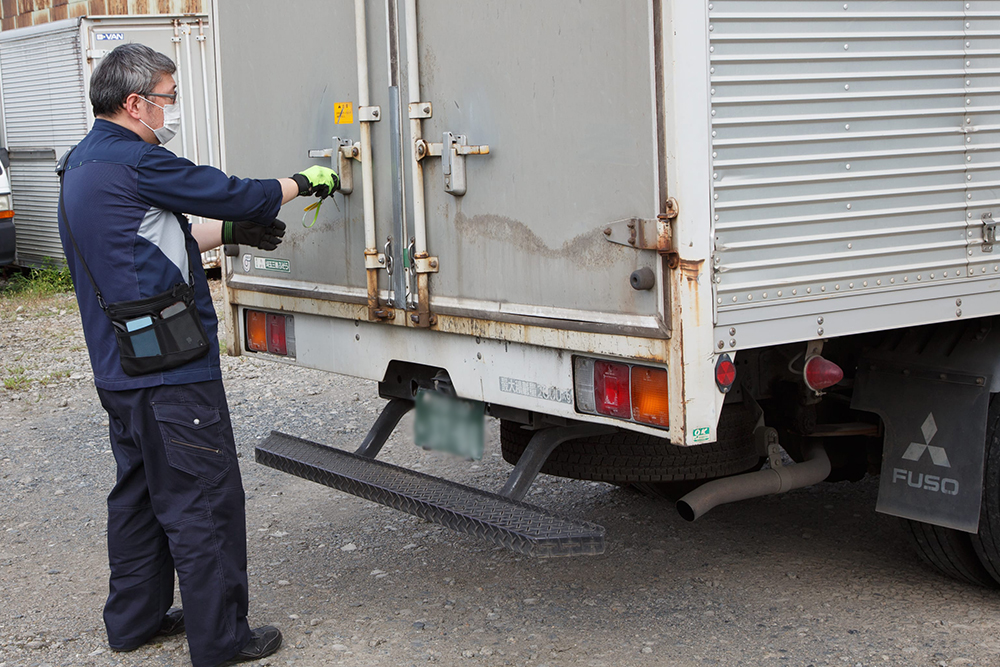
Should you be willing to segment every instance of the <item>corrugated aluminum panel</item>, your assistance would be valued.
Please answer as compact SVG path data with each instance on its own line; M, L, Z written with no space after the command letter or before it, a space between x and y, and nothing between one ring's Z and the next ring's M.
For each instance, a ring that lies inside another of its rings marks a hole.
M62 250L57 224L59 184L55 174L53 160L24 160L11 162L11 187L15 212L15 224L17 239L17 264L21 266L46 267L54 265L62 265L65 259Z
M1000 272L1000 247L995 246L991 252L984 252L985 246L981 244L981 222L984 214L992 214L993 220L1000 220L1000 76L1000 0L980 1L971 3L967 21L968 63L966 80L967 96L967 121L970 126L970 132L967 137L967 194L970 247L970 272L980 275Z
M805 301L896 292L890 302L915 299L898 288L967 281L997 268L978 265L994 258L981 250L982 212L996 210L1000 197L1000 0L965 2L950 0L870 1L714 0L709 6L712 98L713 215L716 232L716 301L719 325L748 320L747 310L767 306L770 319L789 317Z
M87 114L79 29L74 21L50 31L33 30L24 37L0 40L0 75L7 146L12 150L10 176L16 218L18 264L26 266L36 266L53 261L60 263L64 260L56 224L58 200L58 179L54 173L55 159L69 147L77 143L87 133ZM18 154L17 148L43 149L52 153Z

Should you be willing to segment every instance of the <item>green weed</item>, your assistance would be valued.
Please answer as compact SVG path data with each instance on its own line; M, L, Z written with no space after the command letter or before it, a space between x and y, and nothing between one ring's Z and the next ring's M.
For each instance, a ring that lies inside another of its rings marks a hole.
M6 390L13 391L21 390L26 388L31 384L31 380L24 374L24 369L17 369L17 372L3 380L3 385Z
M52 266L44 268L33 268L25 271L12 273L9 277L5 286L0 289L0 296L13 297L41 298L72 291L74 286L68 268Z
M55 383L70 376L70 372L65 370L55 371L45 376L39 380L41 384L46 385Z

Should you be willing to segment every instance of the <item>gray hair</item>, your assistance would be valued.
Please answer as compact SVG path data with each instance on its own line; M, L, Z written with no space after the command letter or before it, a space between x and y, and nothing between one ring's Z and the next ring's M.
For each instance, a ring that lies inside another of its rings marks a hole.
M170 58L142 44L129 43L117 47L104 57L92 75L90 86L90 97L95 116L108 116L113 115L123 108L125 100L132 94L148 95L159 82L164 74L171 75L176 71L176 65Z

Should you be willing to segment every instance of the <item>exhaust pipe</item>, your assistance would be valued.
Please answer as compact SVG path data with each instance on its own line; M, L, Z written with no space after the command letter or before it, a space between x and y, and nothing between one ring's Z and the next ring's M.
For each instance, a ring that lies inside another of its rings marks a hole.
M831 471L830 461L822 445L818 442L813 442L804 452L804 461L793 465L767 469L721 479L710 481L687 494L678 501L676 506L681 516L688 521L694 521L718 505L772 494L776 494L816 484L826 479Z

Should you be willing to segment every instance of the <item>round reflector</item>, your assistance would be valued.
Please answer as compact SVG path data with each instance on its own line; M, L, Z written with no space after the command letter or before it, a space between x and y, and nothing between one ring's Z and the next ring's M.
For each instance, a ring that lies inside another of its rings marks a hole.
M843 371L838 365L818 355L812 357L806 362L803 372L804 379L808 387L814 391L817 392L836 384L843 378Z
M724 393L728 393L735 381L736 375L736 368L728 352L719 357L715 371L715 376L717 385L720 391Z

